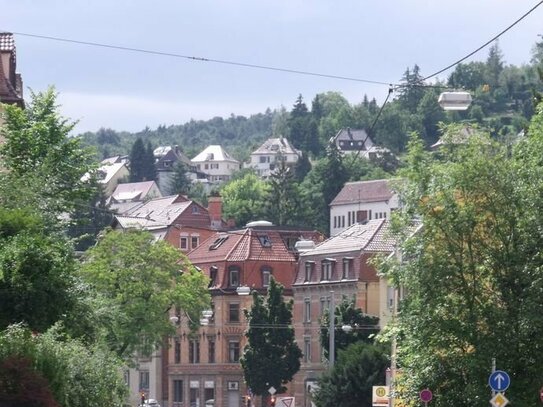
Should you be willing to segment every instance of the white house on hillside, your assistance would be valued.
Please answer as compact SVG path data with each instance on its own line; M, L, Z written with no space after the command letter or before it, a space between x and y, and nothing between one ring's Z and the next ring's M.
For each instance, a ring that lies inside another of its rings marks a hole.
M292 167L296 164L302 152L294 148L290 142L281 136L277 138L269 138L256 150L251 153L250 158L250 163L245 165L246 168L253 168L261 178L265 178L269 177L277 167L279 162L283 161L287 166Z
M231 157L220 145L210 145L204 150L191 160L197 171L206 174L210 182L220 182L229 180L234 172L240 170L240 162Z
M353 224L367 221L373 219L389 218L392 210L397 209L399 205L398 195L390 189L389 180L382 179L380 180L350 182L346 183L343 188L330 204L330 235L335 236Z
M372 159L390 152L387 148L381 147L376 145L364 129L354 129L346 128L338 131L338 132L331 140L342 154L357 154L361 157Z

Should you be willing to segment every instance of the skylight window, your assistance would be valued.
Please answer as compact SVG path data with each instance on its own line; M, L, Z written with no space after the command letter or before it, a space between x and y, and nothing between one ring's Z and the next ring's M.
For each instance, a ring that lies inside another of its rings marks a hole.
M258 238L260 242L263 247L271 247L272 245L272 243L268 235L259 235Z
M221 246L228 238L230 236L222 236L218 238L214 241L214 242L209 248L209 250L215 250Z

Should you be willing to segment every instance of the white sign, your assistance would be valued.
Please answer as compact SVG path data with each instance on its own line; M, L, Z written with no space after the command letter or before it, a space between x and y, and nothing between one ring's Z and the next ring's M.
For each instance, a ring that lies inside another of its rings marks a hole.
M508 404L509 400L507 399L503 393L497 393L490 401L491 404L495 407L504 407Z
M373 386L372 389L372 406L377 407L388 407L389 405L389 386Z
M268 389L268 392L272 395L274 395L276 393L276 389L272 386Z
M277 400L277 405L280 407L295 407L295 398L293 397L278 397Z

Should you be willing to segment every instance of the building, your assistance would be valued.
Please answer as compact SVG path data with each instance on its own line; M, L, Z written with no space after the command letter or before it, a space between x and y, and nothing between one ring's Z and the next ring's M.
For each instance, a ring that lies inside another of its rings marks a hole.
M281 136L277 138L269 138L257 149L251 153L249 163L244 166L247 168L253 168L260 177L267 178L273 173L278 166L280 162L284 162L286 166L293 168L296 164L302 153L300 150L295 149L289 141Z
M286 288L284 293L287 298L292 296L291 285L297 269L297 259L296 242L302 239L321 240L322 236L319 232L287 227L274 226L267 222L252 222L242 229L216 233L188 255L190 261L210 278L210 291L213 303L213 316L208 325L192 335L184 325L180 325L175 337L171 339L167 370L168 384L168 406L202 406L214 400L214 406L229 407L240 407L243 396L247 394L239 361L245 343L244 332L247 325L242 310L251 307L252 296L237 295L241 288L265 293L272 277Z
M331 140L342 154L357 154L361 157L369 159L374 159L385 154L391 153L388 149L376 145L364 129L354 129L346 128L338 131L338 132Z
M208 181L212 183L218 183L229 180L234 172L238 171L240 168L240 162L231 157L220 145L210 145L195 157L191 161L197 172L201 172L206 174Z
M294 318L296 329L296 340L304 354L300 371L296 375L294 381L294 394L298 406L311 407L311 391L317 384L317 380L326 367L319 338L320 319L325 311L330 311L332 295L336 306L346 297L355 300L356 307L362 309L364 313L380 318L379 325L384 326L391 317L395 290L380 276L368 261L377 254L390 255L395 251L395 238L389 233L389 221L382 218L362 223L355 223L339 234L330 238L313 248L300 253L297 274L292 286L294 298Z
M193 165L191 161L182 151L177 145L174 146L161 146L156 148L153 152L155 159L155 166L157 173L157 183L160 190L165 196L180 191L172 191L171 185L173 181L175 172L175 168L178 163L181 163L185 165L187 178L190 180L196 179L196 173Z
M143 202L148 200L163 197L155 181L144 181L146 182L124 183L118 184L107 203L109 208L119 214L122 214L134 209L139 206Z
M121 230L135 228L146 230L153 234L156 240L164 240L182 252L186 253L199 247L201 242L206 241L218 231L224 229L227 225L221 220L222 210L222 202L220 197L209 197L209 208L205 208L181 195L175 195L152 199L142 203L120 215L116 215L112 224L113 229ZM137 401L141 392L145 393L146 397L164 401L167 397L168 388L164 386L166 376L164 372L167 367L168 348L154 351L151 355L136 355L137 366L126 371L126 379L130 389L130 398L133 403Z
M382 180L350 182L346 183L342 189L330 204L330 235L334 236L354 224L374 219L389 218L392 211L399 207L399 199L397 194L391 189L391 180L380 179Z
M2 104L11 104L24 108L23 91L22 79L20 74L16 72L16 50L14 38L12 33L4 32L0 32L0 127L3 123L3 111ZM4 142L3 141L0 135L0 143Z

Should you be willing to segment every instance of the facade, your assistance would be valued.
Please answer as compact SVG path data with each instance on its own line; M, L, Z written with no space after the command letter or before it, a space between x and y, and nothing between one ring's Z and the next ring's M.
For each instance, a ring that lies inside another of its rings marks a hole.
M173 195L142 202L122 215L117 215L112 224L113 228L119 230L134 228L147 230L154 235L156 240L164 240L185 254L199 247L201 243L226 226L221 218L222 204L220 197L210 197L207 209L181 195ZM141 392L145 392L146 398L152 398L161 401L163 406L172 404L163 404L168 396L164 372L167 367L169 349L158 349L150 355L136 355L137 366L126 371L126 380L130 387L130 398L135 406Z
M247 168L253 168L260 177L267 178L271 175L278 166L281 161L285 163L285 165L291 168L295 166L302 153L302 152L294 148L290 142L285 138L281 136L277 138L269 138L256 150L251 153L249 163L244 166Z
M155 159L155 166L157 173L157 183L160 190L164 195L168 195L173 192L178 192L176 191L171 191L171 184L173 180L175 171L175 167L179 162L185 165L187 172L187 177L191 180L196 178L196 173L193 165L190 159L184 154L177 144L176 146L161 146L156 148L153 152Z
M390 180L381 179L383 180L348 182L330 204L330 235L334 236L354 224L374 219L389 218L392 211L399 207L399 202L398 195L391 189Z
M372 159L391 152L387 149L376 145L364 129L354 129L346 128L340 130L331 140L342 154L357 154L361 157Z
M240 162L231 157L220 145L210 145L195 157L191 161L197 172L200 172L206 175L209 182L214 183L218 183L229 180L234 172L238 171L240 168Z
M117 185L123 181L128 179L129 175L129 171L127 165L127 160L117 156L115 157L107 158L101 161L100 166L97 171L98 182L102 185L105 196L109 198L113 193L117 187ZM85 177L89 177L88 173Z
M256 222L242 229L217 233L188 254L189 260L211 279L210 288L213 304L213 316L208 325L192 335L184 324L180 325L169 349L167 369L167 405L175 407L210 405L213 399L214 406L229 407L241 407L243 398L247 393L239 360L243 348L246 344L244 334L247 325L242 310L251 307L252 295L241 296L237 294L238 287L245 287L265 293L272 276L285 287L284 293L287 298L292 296L291 285L296 271L297 253L294 247L296 242L301 239L321 240L321 234L313 231L274 226L266 222Z
M327 367L324 362L322 349L319 339L320 319L325 312L330 310L332 301L337 306L344 297L353 298L357 307L362 309L367 314L380 317L379 326L385 326L391 316L395 291L386 281L378 276L376 269L367 261L377 254L391 255L395 249L395 241L389 232L389 221L383 218L371 220L363 224L356 223L341 233L300 254L296 279L292 286L294 298L294 318L296 326L296 340L304 354L300 371L296 375L294 381L294 395L298 406L311 407L311 391L317 384L318 378Z
M16 50L14 38L12 33L4 32L0 32L0 127L3 123L3 111L2 104L14 104L24 109L23 90L22 80L20 74L16 72ZM0 145L3 141L0 135Z

